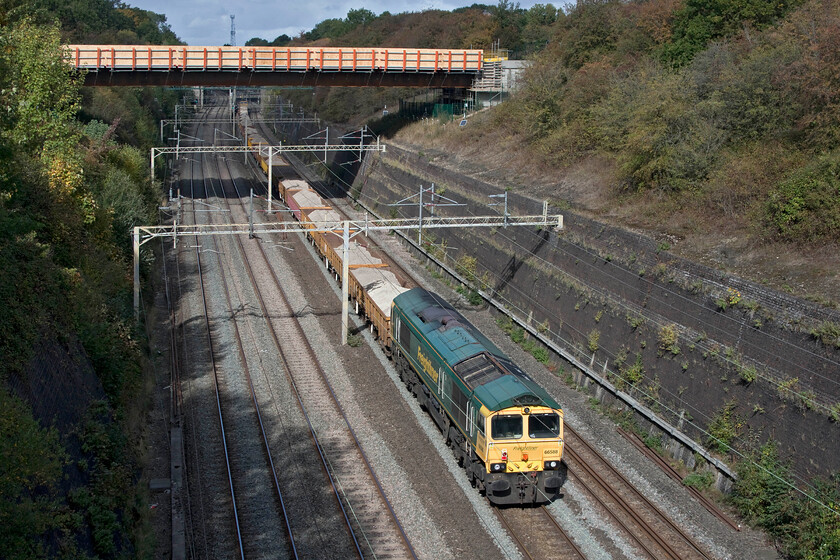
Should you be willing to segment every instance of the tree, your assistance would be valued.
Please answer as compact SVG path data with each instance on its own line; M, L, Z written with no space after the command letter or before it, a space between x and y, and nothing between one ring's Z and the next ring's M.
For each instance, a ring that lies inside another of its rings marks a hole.
M510 50L516 50L520 48L520 40L521 30L525 23L524 12L519 6L519 3L515 3L509 0L499 0L498 4L491 10L493 22L495 26L494 34L494 38L499 40L501 46Z
M730 35L747 26L761 29L771 24L784 15L794 6L800 3L796 0L781 0L770 2L763 0L686 0L684 7L675 13L672 41L663 47L662 56L665 61L675 66L682 66L688 62L714 39Z
M360 9L353 9L349 10L345 21L347 22L351 29L360 26L368 24L372 22L376 19L376 15L372 11L362 8Z
M270 44L270 46L284 46L289 44L293 40L289 36L285 34L281 34L273 40Z

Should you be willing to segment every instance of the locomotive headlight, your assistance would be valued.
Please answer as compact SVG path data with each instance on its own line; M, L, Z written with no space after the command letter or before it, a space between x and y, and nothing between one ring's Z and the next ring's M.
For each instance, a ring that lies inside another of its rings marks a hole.
M505 471L505 464L503 463L491 463L490 467L490 471L496 473Z
M555 470L559 468L560 462L556 460L545 461L544 468L546 470Z

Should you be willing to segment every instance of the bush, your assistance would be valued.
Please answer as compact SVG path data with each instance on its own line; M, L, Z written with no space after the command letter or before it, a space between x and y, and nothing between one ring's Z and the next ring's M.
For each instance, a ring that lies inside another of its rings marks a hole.
M548 364L549 360L549 353L547 349L541 346L536 346L531 352L535 359L544 364Z
M470 304L474 306L477 306L482 304L484 300L480 293L472 288L467 295L467 299Z
M765 221L771 232L783 240L799 242L808 242L820 240L840 241L840 153L836 152L828 156L820 157L814 162L793 173L787 180L782 181L772 193L766 206Z
M695 189L698 182L706 178L717 156L718 149L723 142L723 132L697 111L698 99L683 76L667 73L660 69L647 78L643 87L643 91L633 102L631 106L622 108L630 115L627 125L627 134L619 155L621 177L634 187L671 192L678 192Z
M709 438L706 440L710 448L721 453L725 453L729 452L731 444L739 435L744 423L735 412L736 401L730 401L716 414L708 428Z
M740 513L752 523L767 531L779 540L781 549L791 558L801 558L827 560L840 557L840 516L837 512L837 505L840 501L840 475L836 474L828 480L815 479L807 493L797 492L793 485L789 467L780 461L775 443L770 441L755 450L736 465L737 476L730 499Z
M623 378L631 385L637 385L644 377L644 370L641 353L637 353L634 364L625 369L623 373Z
M754 382L757 378L758 374L757 369L755 366L742 365L739 366L739 376L744 382L748 384Z
M672 39L661 51L663 60L675 66L680 66L689 62L713 40L733 33L744 27L765 27L772 24L779 18L786 14L798 1L784 0L776 2L767 2L763 0L721 0L714 2L702 0L686 0L683 6L674 13L674 21L672 29Z
M709 488L714 482L715 476L713 472L706 471L702 472L695 472L688 475L681 482L686 486L694 488L701 491Z
M660 328L658 339L659 343L659 349L661 353L670 352L675 355L679 354L680 351L677 343L679 339L679 330L676 324L669 324Z
M826 346L832 346L840 348L840 325L830 321L824 321L818 326L811 330L811 334L814 338L821 341Z
M594 328L588 335L588 347L591 352L597 352L599 347L600 331Z
M3 443L0 461L0 508L0 558L35 558L44 557L40 540L43 534L58 529L60 522L59 506L52 495L60 479L62 464L66 458L55 429L45 430L38 423L25 403L8 392L5 387L0 387L0 439Z

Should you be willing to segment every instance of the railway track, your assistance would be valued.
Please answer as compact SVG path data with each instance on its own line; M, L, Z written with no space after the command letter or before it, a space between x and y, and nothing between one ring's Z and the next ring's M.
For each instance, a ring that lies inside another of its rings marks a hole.
M494 510L498 518L519 547L524 557L533 560L541 559L550 560L586 560L586 557L553 516L544 507L536 508L498 508Z
M567 423L565 429L566 446L565 459L569 465L569 473L581 483L601 507L632 539L647 557L657 559L712 559L696 541L678 526L654 504L636 489L634 485L570 427Z
M307 339L296 314L283 289L278 272L267 255L261 240L244 242L240 237L233 241L241 252L249 281L274 347L282 358L289 381L308 424L324 470L330 482L361 557L394 558L412 557L414 554L363 452ZM240 201L247 198L229 173L225 183L227 200L234 198ZM229 204L232 220L247 221L243 204Z
M208 280L208 273L216 277L221 266L220 252L214 251L216 257L202 258L206 250L196 242L187 249L194 250L194 262L197 275L208 360L206 364L213 391L217 416L218 438L205 439L202 443L224 457L224 471L204 468L201 461L194 467L207 474L198 480L198 493L204 515L201 520L205 543L204 553L209 556L228 556L231 543L225 538L219 539L216 532L228 526L235 535L235 557L276 557L288 545L290 557L294 555L294 542L290 537L284 544L282 534L289 534L283 511L282 497L271 463L269 445L260 415L259 404L251 382L249 370L239 343L239 356L219 350L232 335L238 341L242 340L235 324L226 321L226 309L230 308L231 298L228 286L222 283L225 303L220 304L218 292L219 284ZM206 161L190 162L190 201L213 194L213 181L208 177ZM219 495L206 496L220 485L206 484L208 477L227 478L228 495L222 508ZM199 214L193 203L190 218L197 223ZM201 410L193 412L193 421L200 421ZM194 175L196 162L200 168L200 180ZM246 406L249 394L252 407ZM254 424L261 426L259 431L253 429Z
M210 333L203 304L204 297L199 284L192 281L198 266L198 254L187 246L170 253L173 262L175 281L172 292L176 308L178 360L175 382L179 385L171 389L180 395L181 411L184 425L186 469L186 517L187 551L189 557L241 557L240 535L232 519L233 511L227 465L224 459L227 453L223 439L218 436L220 430L218 404L210 397L215 393L213 372L214 362L210 344ZM188 163L183 183L192 198L205 197L203 182L193 182L193 163ZM203 441L204 445L195 445L195 441Z
M271 384L270 380L314 364L314 355L287 303L285 314L277 309L278 293L269 298L260 297L256 276L249 268L243 241L228 239L184 240L175 264L178 278L180 334L183 361L213 373L208 376L199 371L182 379L188 404L184 411L193 443L188 467L194 472L188 481L197 506L189 514L190 557L281 557L285 547L289 558L363 557L402 558L415 556L368 466L367 485L359 477L359 464L368 465L346 420L343 433L323 419L343 417L335 408L324 407L310 420L300 394L315 394L312 380L303 380L296 402L305 419L289 418L289 409L296 407L282 396L296 392ZM224 164L213 171L205 158L190 162L185 183L190 185L184 217L192 222L215 220L224 213L214 211L212 201L225 199L224 187L234 185ZM199 298L186 297L187 276L180 270L197 271ZM259 339L258 332L271 331L276 358L261 355L272 342ZM205 398L212 384L217 410L210 416ZM311 458L320 454L324 483L319 483ZM313 448L301 447L301 432L312 434ZM332 506L322 498L324 486L333 487ZM292 499L293 508L287 511L281 484ZM262 247L253 242L259 252L265 278L266 257ZM235 275L236 270L249 272L246 283ZM342 510L340 523L326 511ZM284 322L286 330L277 335L273 326ZM227 479L228 491L220 493L221 479ZM255 313L254 300L258 300L263 313ZM286 360L292 367L270 367ZM271 272L275 287L280 284L275 273ZM200 166L202 181L193 175ZM285 533L287 543L277 541ZM266 299L274 303L270 312ZM265 423L260 409L267 411ZM236 434L232 443L227 433ZM193 344L203 338L206 344ZM282 485L276 473L282 473Z

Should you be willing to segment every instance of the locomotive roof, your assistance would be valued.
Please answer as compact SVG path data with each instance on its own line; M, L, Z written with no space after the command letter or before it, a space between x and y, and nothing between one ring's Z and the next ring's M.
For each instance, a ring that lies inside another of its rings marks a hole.
M396 297L393 302L402 311L481 402L491 411L517 406L532 406L543 405L555 408L560 407L547 393L462 315L440 296L420 288L415 288Z

